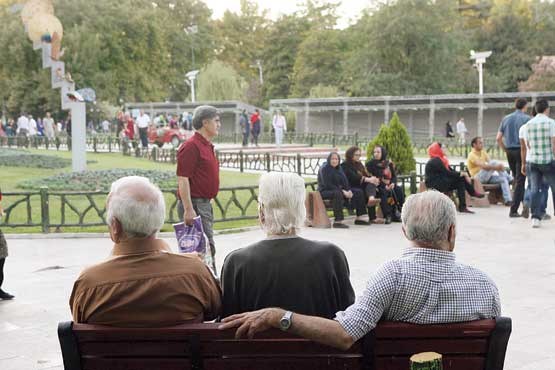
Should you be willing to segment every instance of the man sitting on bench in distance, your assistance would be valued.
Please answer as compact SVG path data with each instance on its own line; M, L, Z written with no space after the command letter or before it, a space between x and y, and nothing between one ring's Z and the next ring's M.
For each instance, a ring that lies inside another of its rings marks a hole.
M324 344L343 349L347 349L375 327L379 319L424 324L463 322L500 316L501 312L497 287L487 275L478 269L456 262L454 252L456 229L456 210L452 201L446 196L436 191L427 191L407 197L402 212L402 229L410 244L401 257L386 263L371 277L363 294L349 307L344 311L337 312L334 320L298 314L278 308L271 308L234 315L224 319L220 329L237 327L236 337L253 337L255 333L274 327L289 331L295 334Z
M173 254L165 242L155 237L164 223L165 215L165 203L161 191L146 178L135 176L120 178L112 184L111 191L107 198L106 213L111 238L115 243L111 258L104 262L90 267L83 271L74 285L70 300L70 306L74 322L81 323L109 325L121 327L160 327L174 325L194 320L198 322L215 319L219 315L221 306L221 295L220 288L209 270L197 256L186 254Z
M472 149L467 158L467 166L470 176L477 179L483 184L499 184L503 193L504 203L507 207L512 205L512 197L509 184L512 180L512 177L506 172L503 164L496 161L492 161L487 153L483 148L484 146L482 137L476 137L472 139L471 144Z

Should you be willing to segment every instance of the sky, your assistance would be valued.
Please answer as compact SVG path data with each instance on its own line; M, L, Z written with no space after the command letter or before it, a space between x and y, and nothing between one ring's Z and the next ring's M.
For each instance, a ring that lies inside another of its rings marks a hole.
M339 29L347 27L352 20L356 20L358 16L364 8L368 7L372 2L368 0L342 0L338 10L338 14L340 17L338 24ZM268 9L271 18L276 19L281 14L288 14L294 12L297 8L298 0L258 0L257 2L261 9ZM214 18L220 18L226 10L237 12L240 10L240 0L202 0L212 9Z

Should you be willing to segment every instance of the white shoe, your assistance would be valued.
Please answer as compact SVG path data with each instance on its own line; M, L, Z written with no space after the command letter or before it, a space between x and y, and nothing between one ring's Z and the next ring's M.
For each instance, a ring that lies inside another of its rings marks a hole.
M533 218L532 221L532 228L539 228L541 225L541 221L539 219Z

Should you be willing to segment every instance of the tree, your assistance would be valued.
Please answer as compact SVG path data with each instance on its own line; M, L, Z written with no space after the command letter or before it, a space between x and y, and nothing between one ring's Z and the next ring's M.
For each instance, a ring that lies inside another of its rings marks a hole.
M366 13L357 24L345 31L349 34L350 45L341 86L353 96L433 94L462 92L471 89L467 81L476 81L469 78L472 72L468 57L467 37L463 34L455 3L448 1L412 0L398 0L381 6L372 13Z
M497 84L485 84L486 91L517 91L518 83L526 80L532 72L531 66L535 60L536 55L541 54L541 46L537 45L534 37L536 33L529 2L525 0L501 0L496 2L491 12L491 16L478 35L476 42L480 50L492 50L493 52L486 65L489 74L493 76Z
M267 40L265 45L263 58L265 70L264 77L265 82L263 88L265 100L274 99L282 99L286 98L291 94L293 70L297 55L299 46L304 39L310 27L309 22L297 13L290 15L285 15L279 18L269 27L268 32Z
M341 36L341 32L337 30L312 30L305 40L300 44L293 71L293 82L292 95L295 97L305 97L309 95L311 88L319 84L326 85L338 85L341 78L341 57L344 53L345 49L345 43Z
M376 145L382 146L387 150L389 158L395 165L399 174L406 174L416 169L416 163L412 149L413 146L406 128L401 122L396 112L394 114L388 125L384 124L380 127L378 135L373 138L368 145L367 150L367 158L371 158L373 155L373 150Z
M245 87L244 81L234 69L220 61L215 60L211 63L202 69L198 77L198 100L212 101L233 100L242 100Z

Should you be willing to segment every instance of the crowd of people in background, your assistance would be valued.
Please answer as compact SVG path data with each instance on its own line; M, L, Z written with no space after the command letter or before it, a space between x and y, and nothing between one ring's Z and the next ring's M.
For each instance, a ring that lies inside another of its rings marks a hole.
M56 122L51 113L52 112L46 111L43 117L35 117L31 114L25 112L21 112L17 119L9 118L5 122L0 120L0 137L24 137L28 138L39 137L44 137L49 139L53 139L57 136L64 135L71 135L71 114L69 113L65 119L61 119Z

